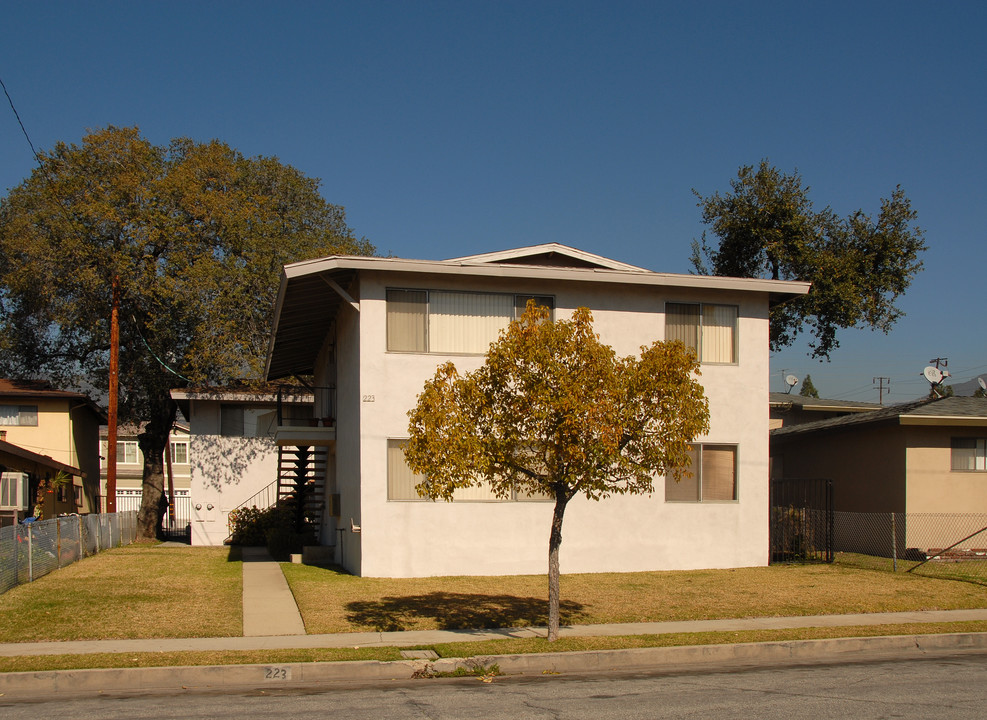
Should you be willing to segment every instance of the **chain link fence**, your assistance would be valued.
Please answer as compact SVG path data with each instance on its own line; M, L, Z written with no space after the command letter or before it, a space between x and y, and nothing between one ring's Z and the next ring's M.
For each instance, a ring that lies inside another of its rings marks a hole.
M49 520L0 528L0 594L19 584L30 582L57 569L64 567L103 550L132 543L136 537L136 511L108 514L72 515Z
M836 511L833 516L835 560L840 564L899 572L910 572L918 575L963 580L987 584L987 513L857 513Z

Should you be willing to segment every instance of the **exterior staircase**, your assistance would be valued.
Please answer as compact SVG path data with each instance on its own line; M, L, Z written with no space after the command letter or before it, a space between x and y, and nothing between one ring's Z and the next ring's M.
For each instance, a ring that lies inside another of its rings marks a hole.
M302 532L307 525L318 532L321 527L325 512L326 494L326 473L328 457L326 449L306 446L282 446L278 445L277 500L279 504L283 503L294 502L296 511L296 530Z

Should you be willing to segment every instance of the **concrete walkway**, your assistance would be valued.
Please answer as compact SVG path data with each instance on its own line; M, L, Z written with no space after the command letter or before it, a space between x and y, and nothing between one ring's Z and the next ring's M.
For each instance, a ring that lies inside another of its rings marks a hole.
M305 628L295 601L279 564L273 560L265 547L246 547L242 549L243 589L243 635L247 637L305 635Z

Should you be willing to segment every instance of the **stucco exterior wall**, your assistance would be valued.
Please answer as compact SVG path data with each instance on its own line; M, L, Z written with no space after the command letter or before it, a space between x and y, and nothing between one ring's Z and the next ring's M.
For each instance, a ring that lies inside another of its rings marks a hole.
M339 416L337 448L338 482L342 496L343 516L361 527L361 534L345 533L346 568L366 576L399 577L459 574L545 573L552 503L543 502L391 502L387 500L386 440L407 437L408 412L425 382L442 362L452 359L462 373L480 366L482 356L387 353L385 288L389 287L525 293L556 296L556 317L567 317L579 305L592 309L598 333L621 354L637 354L641 345L663 338L665 301L701 301L740 306L737 365L704 365L701 380L711 404L711 430L701 441L738 445L738 501L718 503L666 503L660 478L652 496L618 497L596 502L577 497L567 507L560 560L563 573L754 566L768 563L768 410L767 299L762 294L725 292L698 294L688 289L665 294L654 288L592 285L558 281L521 281L509 278L401 277L364 271L359 288L359 325L350 310L344 307L339 326Z
M36 405L38 409L38 424L34 426L4 426L7 441L33 452L50 457L58 462L78 468L86 474L85 481L75 477L75 485L83 488L81 507L77 510L83 513L96 512L96 496L99 491L99 419L85 403L69 398L20 397L3 401L18 405Z
M220 401L202 400L191 400L190 435L190 491L192 502L191 541L193 545L222 545L229 533L227 518L230 511L276 480L277 462L277 449L272 438L238 437L225 437L220 434Z
M908 472L907 495L908 513L964 515L968 517L951 517L948 521L933 517L909 519L906 532L906 546L926 550L930 548L940 549L950 546L983 527L983 518L987 511L987 471L952 471L951 466L951 438L956 437L985 437L984 428L920 426L902 428L905 439ZM987 545L981 532L969 541L961 545L960 549L984 549Z

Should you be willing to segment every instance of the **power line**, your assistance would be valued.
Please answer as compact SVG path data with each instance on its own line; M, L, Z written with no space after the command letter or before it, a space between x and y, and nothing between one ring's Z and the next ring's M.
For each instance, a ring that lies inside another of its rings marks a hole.
M1 78L0 79L0 84L17 121L31 149L32 153L39 165L41 165L41 160L26 129L7 89Z

